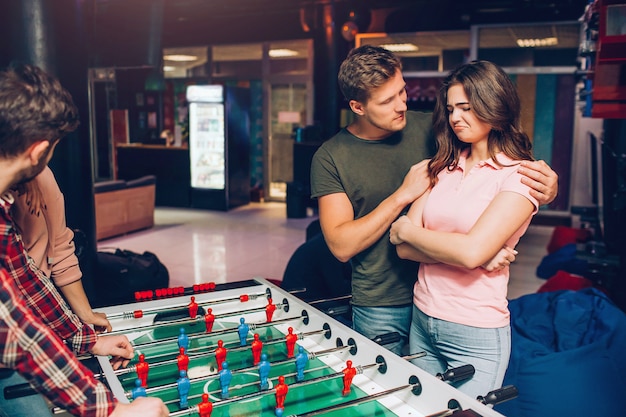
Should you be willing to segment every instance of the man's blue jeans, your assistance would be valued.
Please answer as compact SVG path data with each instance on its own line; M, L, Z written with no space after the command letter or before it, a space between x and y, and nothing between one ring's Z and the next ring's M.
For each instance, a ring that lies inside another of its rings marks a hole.
M397 331L400 335L400 341L382 346L398 355L402 355L403 347L408 343L408 337L411 321L411 317L412 305L405 306L383 307L372 307L352 306L353 326L354 330L366 337L371 339L381 335Z
M474 365L475 373L472 378L455 384L458 389L472 397L485 396L488 392L501 387L509 361L511 346L511 335L510 326L498 328L480 328L463 325L430 317L421 311L413 305L413 312L409 342L411 353L426 351L426 356L411 360L414 364L431 374L443 373L448 369L468 364Z
M40 394L31 395L19 398L7 400L4 397L4 388L28 382L15 371L11 375L5 378L0 378L0 417L40 417L53 416L46 401Z

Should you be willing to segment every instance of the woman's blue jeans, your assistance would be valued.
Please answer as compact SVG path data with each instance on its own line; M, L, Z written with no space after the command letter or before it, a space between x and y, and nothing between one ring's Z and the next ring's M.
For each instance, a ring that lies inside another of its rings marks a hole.
M430 317L422 312L417 307L413 306L413 311L409 344L412 353L424 351L427 355L411 360L414 364L431 374L443 373L448 369L470 364L474 366L476 372L472 378L454 384L456 388L472 397L485 396L488 392L501 387L509 361L511 346L511 335L510 326L498 328L479 328L455 323Z

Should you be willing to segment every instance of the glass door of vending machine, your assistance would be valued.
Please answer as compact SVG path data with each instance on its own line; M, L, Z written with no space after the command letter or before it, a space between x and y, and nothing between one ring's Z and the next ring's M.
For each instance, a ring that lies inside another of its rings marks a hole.
M193 85L187 87L187 100L189 104L189 145L191 180L191 207L224 210L249 203L249 122L248 111L249 93L247 89L217 85Z

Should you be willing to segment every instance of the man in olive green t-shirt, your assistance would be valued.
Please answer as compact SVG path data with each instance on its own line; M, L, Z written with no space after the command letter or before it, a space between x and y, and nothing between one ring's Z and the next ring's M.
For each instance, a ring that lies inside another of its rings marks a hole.
M311 197L318 199L320 225L328 247L336 258L344 262L350 261L352 266L352 304L354 329L369 338L392 332L400 333L400 341L384 346L399 355L408 338L412 308L412 289L417 276L418 263L402 260L397 256L395 246L389 242L388 231L392 222L429 187L426 158L434 154L430 114L407 111L407 93L400 59L384 48L365 45L351 51L341 66L338 74L339 86L356 117L352 123L323 144L314 155L311 167ZM529 177L527 185L534 188L541 203L547 203L555 199L557 188L557 176L544 161L539 161L522 173Z

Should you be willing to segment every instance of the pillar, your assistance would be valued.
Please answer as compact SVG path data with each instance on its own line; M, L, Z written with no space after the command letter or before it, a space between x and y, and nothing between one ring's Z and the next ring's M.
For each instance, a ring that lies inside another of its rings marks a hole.
M71 93L80 115L80 124L77 130L60 141L49 164L65 197L67 227L83 231L86 237L81 255L81 268L83 272L83 284L90 299L94 297L92 277L96 256L95 221L92 166L89 125L88 84L87 76L89 63L87 44L90 38L92 10L88 9L91 3L71 0L23 0L11 2L4 6L6 14L5 18L10 22L12 43L9 52L8 62L14 60L38 66L57 77L65 88Z

